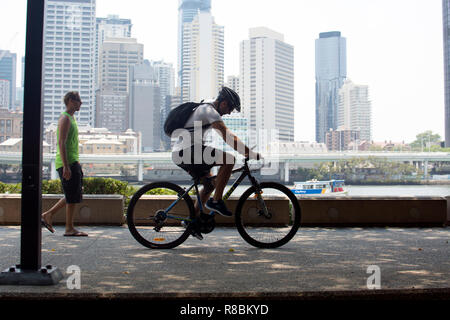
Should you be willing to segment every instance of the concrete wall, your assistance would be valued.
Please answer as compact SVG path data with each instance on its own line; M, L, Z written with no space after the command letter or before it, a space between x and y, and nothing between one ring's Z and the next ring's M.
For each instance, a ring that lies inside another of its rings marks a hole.
M448 223L450 215L447 212L447 200L442 197L354 197L319 197L303 198L299 200L302 211L302 225L309 226L307 225L360 226L394 226L398 225L425 226L431 225L442 226Z
M99 225L122 225L124 222L123 207L124 209L124 197L120 195L83 195L83 202L76 205L74 219L74 224ZM21 194L0 194L0 225L19 225L21 221ZM42 195L42 208L43 212L50 208L64 195ZM65 209L63 208L54 216L53 223L56 225L65 223Z
M310 197L298 199L302 210L302 226L424 226L437 226L450 225L450 197L378 197L374 198L366 197ZM125 223L124 210L124 197L119 195L84 195L84 202L76 205L75 216L75 223L87 225L121 225ZM21 218L21 194L0 194L0 225L19 225ZM174 196L146 196L145 205L136 208L138 212L142 212L142 216L159 208L165 207L174 200ZM287 210L289 202L273 196L268 202L270 208L275 211L287 212L275 223L284 223L288 217ZM47 210L60 199L63 195L43 195L42 202L43 211ZM216 215L216 225L234 225L234 219ZM54 224L65 224L65 212L62 208L54 217ZM232 197L226 201L230 211L234 212L238 201L238 197ZM244 205L243 211L251 213L255 205L254 199Z

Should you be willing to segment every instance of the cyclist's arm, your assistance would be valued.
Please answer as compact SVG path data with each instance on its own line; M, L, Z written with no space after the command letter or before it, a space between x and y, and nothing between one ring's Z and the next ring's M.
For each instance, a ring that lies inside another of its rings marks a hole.
M251 157L256 159L258 158L258 154L249 149L232 131L227 128L223 121L216 121L211 124L211 127L216 130L226 143L232 147L235 150L247 157Z

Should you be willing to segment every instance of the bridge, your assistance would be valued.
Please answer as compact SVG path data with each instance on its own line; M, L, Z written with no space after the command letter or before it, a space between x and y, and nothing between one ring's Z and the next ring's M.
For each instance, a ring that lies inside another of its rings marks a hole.
M424 170L424 175L427 176L428 162L450 162L450 153L444 152L421 152L417 153L409 152L357 152L349 151L347 152L311 153L299 154L263 154L269 169L278 172L281 180L289 181L289 169L294 169L305 164L311 164L323 162L329 162L371 157L391 161L412 163L423 166ZM137 175L138 181L143 181L144 170L144 166L152 166L156 169L168 169L179 170L172 161L170 152L157 152L153 153L133 154L80 154L80 162L83 164L132 164L137 166ZM0 164L21 164L22 160L22 152L2 152L0 155ZM43 165L49 167L51 171L51 178L56 179L57 175L55 168L55 153L43 153Z

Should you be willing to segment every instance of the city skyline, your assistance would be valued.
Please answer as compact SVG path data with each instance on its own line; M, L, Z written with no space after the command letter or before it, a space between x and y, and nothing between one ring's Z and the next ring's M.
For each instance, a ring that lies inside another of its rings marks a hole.
M348 76L356 83L369 86L373 113L373 139L412 142L420 131L432 130L444 138L444 97L442 33L442 1L359 1L349 0L337 2L328 0L296 2L280 0L275 8L270 1L259 1L211 0L211 12L217 23L225 27L225 77L239 74L239 43L248 37L249 27L265 26L285 35L286 41L295 47L295 140L315 141L314 60L314 41L320 32L339 31L347 38L347 50ZM178 4L174 1L130 1L128 6L123 6L123 2L112 0L97 0L97 17L105 17L109 14L119 14L120 18L131 19L133 25L132 36L145 45L144 59L167 61L176 67L177 58ZM21 59L24 52L26 0L8 3L9 12L0 16L2 30L11 30L0 35L0 49L17 53L17 60ZM6 6L6 0L1 0L0 5ZM157 10L151 10L153 4L157 5ZM20 65L16 74L21 72Z

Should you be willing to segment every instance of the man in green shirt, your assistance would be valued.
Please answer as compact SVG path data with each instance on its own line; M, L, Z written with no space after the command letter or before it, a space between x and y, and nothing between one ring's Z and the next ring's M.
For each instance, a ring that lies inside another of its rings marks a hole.
M74 117L74 113L80 110L82 102L78 92L73 91L67 93L63 99L67 109L61 115L58 123L57 136L57 152L55 162L61 181L65 197L60 200L50 209L42 214L42 223L49 231L53 233L52 218L61 208L66 207L66 221L65 236L87 236L87 234L79 231L74 228L73 222L75 206L78 203L82 202L82 183L83 173L79 162L78 139L78 130L77 123Z

